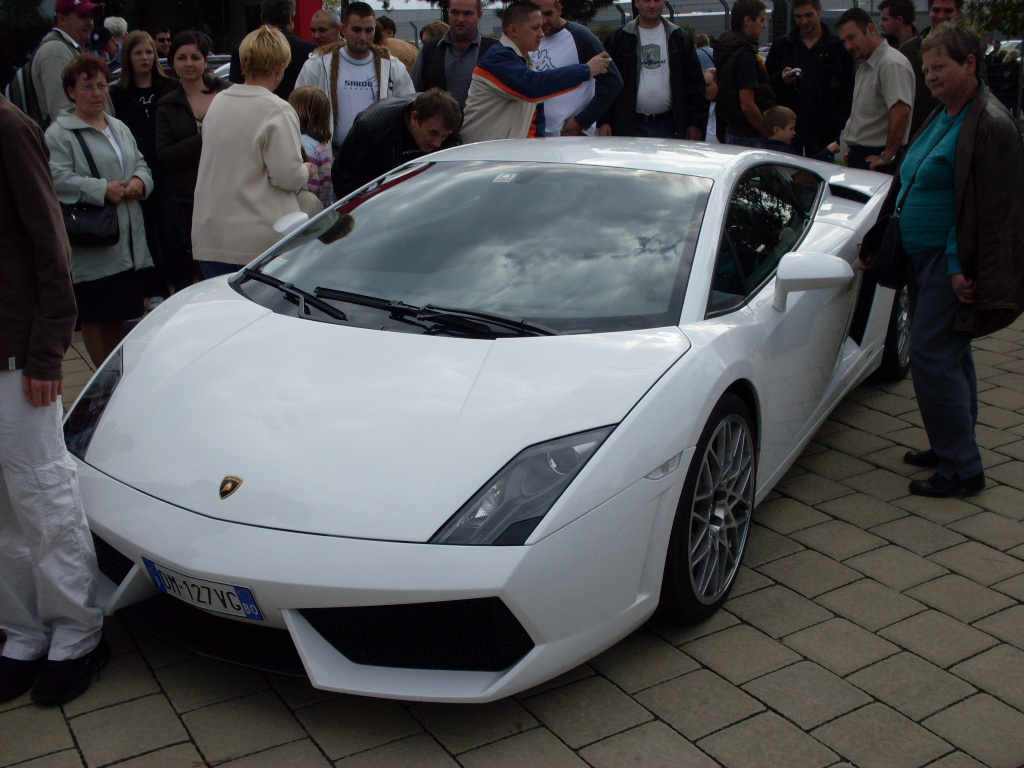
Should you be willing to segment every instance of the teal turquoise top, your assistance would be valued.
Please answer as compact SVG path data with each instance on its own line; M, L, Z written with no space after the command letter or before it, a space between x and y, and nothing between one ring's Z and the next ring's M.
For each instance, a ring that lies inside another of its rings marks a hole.
M948 115L943 109L909 149L899 171L903 185L899 198L904 201L900 222L900 229L904 250L910 255L944 248L949 261L949 275L962 272L958 255L955 218L955 165L957 141L968 109L964 108L957 115Z

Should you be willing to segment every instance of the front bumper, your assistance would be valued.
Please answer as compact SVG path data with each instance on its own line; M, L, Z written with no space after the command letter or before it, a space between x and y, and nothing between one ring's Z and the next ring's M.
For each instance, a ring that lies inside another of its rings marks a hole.
M409 700L487 702L525 690L588 660L642 624L657 606L665 553L683 469L659 480L642 479L598 507L531 546L510 547L449 546L342 538L256 527L212 519L169 504L116 481L84 463L79 464L80 488L93 532L132 562L119 584L102 576L101 596L107 614L159 594L142 563L142 556L196 578L251 588L266 620L241 622L287 630L313 685L326 690ZM533 647L509 667L498 671L427 669L353 663L309 623L301 611L359 606L394 606L499 598L528 636Z

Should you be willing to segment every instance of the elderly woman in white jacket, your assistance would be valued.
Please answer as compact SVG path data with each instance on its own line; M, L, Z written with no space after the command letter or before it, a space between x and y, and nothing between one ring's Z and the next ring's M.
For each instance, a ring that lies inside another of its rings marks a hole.
M279 84L291 57L286 37L276 27L264 26L245 36L238 50L245 83L233 86L217 95L206 114L202 129L203 144L195 193L192 234L193 253L205 278L235 272L280 239L272 225L283 216L300 210L297 196L313 175L313 166L303 158L298 118L293 108L271 91Z
M148 249L140 200L148 196L154 187L151 172L128 127L120 121L104 113L108 100L109 71L105 63L96 57L82 56L72 61L64 71L63 86L73 104L71 109L62 110L44 134L50 151L50 166L59 200L66 205L83 202L102 206L107 200L117 206L120 239L115 245L96 247L72 246L71 262L74 288L84 342L93 364L99 366L124 337L124 321L143 315L143 291L135 270L153 266ZM81 136L95 163L100 178L93 175L89 163L76 134Z

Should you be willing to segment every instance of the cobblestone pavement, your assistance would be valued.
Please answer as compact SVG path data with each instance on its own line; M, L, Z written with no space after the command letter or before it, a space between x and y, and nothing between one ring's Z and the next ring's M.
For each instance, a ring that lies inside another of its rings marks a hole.
M687 629L651 623L589 663L535 690L485 706L410 704L320 692L301 680L259 673L198 658L111 619L106 626L116 654L100 681L78 700L62 708L38 708L25 697L0 707L0 765L39 768L122 766L166 768L223 765L234 768L503 767L713 766L795 768L856 765L865 768L1022 766L1024 755L1024 321L975 345L981 403L978 433L990 486L968 500L926 500L906 495L911 468L900 462L905 447L926 445L909 380L892 386L863 385L847 397L765 504L758 507L741 577L724 609L706 623ZM68 403L89 377L79 343L68 360Z

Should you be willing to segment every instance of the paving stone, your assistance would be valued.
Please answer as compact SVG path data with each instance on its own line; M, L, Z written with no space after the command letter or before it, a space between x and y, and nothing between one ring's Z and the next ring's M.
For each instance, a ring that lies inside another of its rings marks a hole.
M265 690L269 687L265 678L258 671L205 658L196 658L158 670L156 674L176 711L180 713Z
M727 610L718 610L705 620L695 624L685 625L678 621L674 622L661 616L656 616L648 622L647 628L666 641L676 646L715 632L738 623L737 619ZM731 610L735 598L730 598L726 605ZM759 578L763 578L759 574L755 574Z
M783 535L787 535L797 530L829 520L828 516L797 500L781 496L770 501L763 503L756 508L754 518L757 522Z
M822 768L835 762L838 756L829 749L774 713L766 712L710 736L700 741L697 746L708 752L727 768L775 768L784 764L788 768Z
M568 685L579 680L594 676L597 672L587 664L582 664L550 680L546 681L515 695L515 699L520 701L526 698L558 688Z
M845 676L899 651L896 646L844 619L835 618L823 623L796 633L782 640L786 645L837 674Z
M873 632L924 610L924 605L871 579L863 579L818 597L816 602Z
M410 712L434 738L450 752L457 754L535 727L539 724L521 705L510 697L486 704L444 704L428 703L412 705Z
M167 666L198 657L190 652L178 646L168 642L144 630L130 629L131 634L150 667L155 670Z
M115 655L104 669L101 676L83 695L64 706L65 716L70 717L103 707L160 692L160 688L142 657L139 653Z
M1010 606L1015 602L1006 596L978 584L962 576L955 574L949 574L905 591L908 595L965 622L969 623Z
M914 654L902 651L846 678L852 683L913 720L920 720L976 692L974 687Z
M922 722L926 727L971 756L994 768L1016 768L1024 763L1024 715L987 694L979 694L938 713Z
M83 768L83 764L77 750L72 749L54 753L32 760L18 764L17 768ZM176 768L174 765L167 768ZM0 759L5 759L5 757L0 756Z
M682 648L688 654L732 683L739 685L762 675L798 661L800 657L788 648L750 626L740 625L689 643Z
M851 488L811 472L807 472L799 475L787 474L776 486L776 490L786 495L811 506L852 493Z
M930 560L895 545L889 545L846 560L844 564L896 590L901 591L946 574L948 570Z
M834 481L841 481L852 476L871 471L874 467L866 462L842 452L831 449L827 449L808 456L802 456L798 459L797 464L807 470Z
M859 573L818 552L806 550L758 567L761 573L785 585L806 597L814 597L828 591L861 578Z
M267 673L265 677L290 708L294 710L333 699L339 697L337 693L314 688L307 678L288 675Z
M1020 490L1024 490L1024 462L1012 461L993 467L986 468L986 476L989 481L996 481Z
M743 561L747 567L753 568L802 550L802 546L786 537L777 534L761 525L753 524L750 529L748 540L743 557Z
M1024 602L1024 574L993 585L992 588L1015 598L1020 602Z
M289 768L331 768L331 764L314 744L308 739L303 739L266 750L235 760L225 763L220 763L218 768L281 768L285 766ZM449 759L448 765L453 766L458 765Z
M954 752L928 765L927 768L985 768L985 766L962 752Z
M583 749L579 754L594 768L716 768L718 764L662 722L650 722L625 732L615 735Z
M929 521L916 516L909 516L874 527L870 532L883 537L923 557L966 541L965 537Z
M182 720L191 733L195 743L210 762L229 760L302 738L305 734L292 713L273 692L263 692L222 702L183 714Z
M74 741L66 723L59 708L41 708L33 706L25 706L0 714L0 753L3 765L10 765L33 758L74 747Z
M928 440L927 435L922 426L918 425L909 427L905 429L887 433L886 438L892 443L898 444L906 448L913 448L915 449L928 446ZM904 418L909 421L914 421L913 417L917 416L916 423L920 423L920 418L919 414L904 414Z
M989 405L983 405L979 404L978 419L979 423L982 423L997 429L1006 429L1013 426L1024 424L1024 416L1014 411Z
M631 635L589 662L595 669L629 694L698 669L699 665L694 660L665 640L649 632L642 630Z
M1024 409L1024 393L1010 391L1002 387L998 387L983 391L979 388L978 397L979 401L991 405L1009 410L1019 411Z
M458 768L458 763L433 739L427 734L418 734L349 757L337 762L335 768ZM289 763L278 763L279 768L291 767ZM266 768L278 768L270 765Z
M1024 651L1011 645L1001 644L952 667L950 671L1019 710L1024 710Z
M865 529L908 516L906 511L887 502L882 501L864 493L854 493L854 494L825 502L817 506L820 510L860 528Z
M831 520L793 533L792 537L801 543L836 560L841 561L858 554L886 545L886 540L841 520Z
M775 639L831 618L833 614L810 600L783 586L777 585L727 602L728 610Z
M188 739L188 734L164 696L153 695L144 698L94 711L75 718L70 721L75 738L90 768L135 756Z
M995 449L997 452L1015 460L1024 460L1024 445L1014 433L1008 433L1013 441L1002 445Z
M651 714L604 678L591 677L558 689L524 700L523 705L556 735L572 748L576 749L652 719Z
M891 502L909 494L907 478L886 469L878 468L870 472L845 479L843 483L863 493L867 493L876 498Z
M874 435L883 435L906 427L906 421L886 413L868 408L864 408L855 413L833 415L833 417L852 428L859 429Z
M997 644L994 637L938 611L926 611L882 630L879 634L941 667L946 668Z
M862 400L860 402L864 407L897 416L912 411L916 411L918 407L916 401L913 399L890 393L880 392L880 393Z
M930 559L980 584L989 585L1006 579L1024 572L1024 562L1012 556L980 543L971 541L931 555Z
M461 755L459 761L464 768L524 768L524 766L544 766L544 768L586 768L586 763L547 730L539 728L525 733L510 737Z
M762 704L744 692L708 670L699 670L682 677L671 680L637 694L637 700L689 740L693 741L765 709Z
M297 711L295 715L329 759L335 760L421 732L422 728L398 702L386 700L344 695Z
M873 703L824 725L813 731L812 735L861 768L908 768L912 766L920 766L950 751L950 746L930 732L881 703Z
M970 496L970 500L957 498L934 498L910 495L896 501L896 505L938 525L943 526L955 521L978 514L983 509L974 503L981 495Z
M731 598L742 596L754 591L759 590L774 584L771 580L748 567L741 565L729 594Z
M976 627L1024 651L1024 606L1016 605L976 622Z
M888 448L873 452L862 457L863 460L877 466L891 471L898 475L906 475L915 471L916 468L903 462L903 458L907 450L905 446L899 445L894 445Z
M1021 545L1009 550L1008 554L1019 559L1024 559L1024 545Z
M870 702L871 698L862 691L820 666L810 661L803 661L746 683L743 689L807 730Z
M114 764L111 768L196 768L207 765L199 753L191 743L184 743L146 753L138 757ZM306 768L300 765L288 768Z
M991 449L996 449L1009 443L1016 441L1016 437L1002 429L998 429L982 424L978 424L975 429L977 442L979 446L985 447Z

